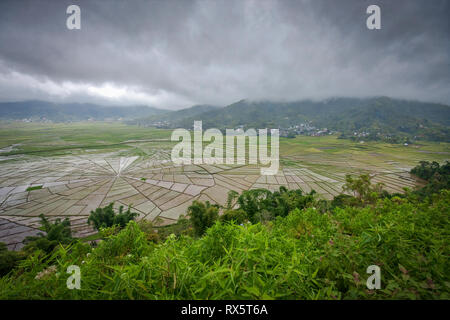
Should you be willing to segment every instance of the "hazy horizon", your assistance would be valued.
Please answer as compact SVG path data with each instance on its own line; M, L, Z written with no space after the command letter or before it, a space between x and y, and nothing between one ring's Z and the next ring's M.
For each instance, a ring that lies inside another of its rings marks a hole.
M261 99L257 100L253 99L242 99L223 105L213 105L202 103L191 105L182 106L178 108L170 108L158 107L146 104L111 104L99 102L62 101L56 101L36 99L9 101L0 101L0 104L7 103L14 103L39 102L59 104L91 104L100 107L115 107L119 108L128 107L145 107L157 109L164 111L178 111L200 106L209 106L217 108L224 108L242 101L245 101L249 103L258 103L262 102L275 103L285 103L306 102L310 101L316 103L324 102L335 99L380 99L382 98L393 99L401 101L417 102L422 103L432 103L444 105L450 107L450 104L446 103L435 102L415 99L407 99L384 96L378 96L356 97L345 96L339 97L332 97L317 99L302 99L285 101L281 100L275 100Z

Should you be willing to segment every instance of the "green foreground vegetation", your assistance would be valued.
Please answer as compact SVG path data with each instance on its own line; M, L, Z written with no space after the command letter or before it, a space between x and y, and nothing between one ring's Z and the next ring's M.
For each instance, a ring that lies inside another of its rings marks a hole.
M194 202L187 212L191 219L182 219L175 225L157 228L146 222L135 222L129 211L115 215L108 208L91 213L92 221L100 229L101 241L96 245L69 238L67 221L50 224L42 217L47 235L31 240L22 252L13 253L0 246L1 262L10 261L10 272L2 262L2 272L9 272L0 279L0 299L449 299L449 250L450 164L441 165L424 161L412 171L429 182L424 189L416 191L407 190L404 194L390 194L382 190L382 185L373 185L367 175L356 178L347 175L345 188L354 195L340 195L329 201L316 199L313 192L304 196L300 190L287 190L282 188L276 192L260 189L245 191L239 195L230 191L228 204L223 208L203 202ZM381 290L368 290L366 286L367 268L371 265L378 265L381 270ZM81 289L67 289L67 267L77 264L81 270ZM41 239L62 240L49 250L41 247ZM123 218L129 221L124 228Z

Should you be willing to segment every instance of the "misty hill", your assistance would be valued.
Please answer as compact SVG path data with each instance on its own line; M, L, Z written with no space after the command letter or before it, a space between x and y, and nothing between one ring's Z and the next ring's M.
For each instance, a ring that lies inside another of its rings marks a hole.
M0 119L17 120L24 119L41 120L48 119L56 122L65 121L79 121L91 119L97 120L120 119L118 118L128 119L132 119L145 117L156 114L160 114L167 111L145 106L120 106L114 107L85 103L56 103L34 100L36 101L28 101L0 103Z
M217 108L200 113L188 112L189 108L175 116L174 112L165 115L168 122L167 127L176 128L174 127L192 128L194 120L203 120L203 128L217 128L222 129L243 126L247 128L289 128L303 123L307 123L318 128L325 128L341 132L345 136L353 136L355 132L364 132L369 133L369 138L396 136L409 137L416 137L420 139L447 141L450 136L450 106L441 104L402 100L384 97L362 99L356 98L336 98L319 101L306 100L293 102L279 102L263 101L255 102L244 100L237 102L223 108Z
M157 126L172 127L176 126L180 123L185 119L189 119L192 117L196 117L204 113L211 111L213 112L219 108L215 106L209 105L196 105L189 108L173 111L166 111L165 113L152 115L148 117L127 122L133 124L145 125L150 126Z

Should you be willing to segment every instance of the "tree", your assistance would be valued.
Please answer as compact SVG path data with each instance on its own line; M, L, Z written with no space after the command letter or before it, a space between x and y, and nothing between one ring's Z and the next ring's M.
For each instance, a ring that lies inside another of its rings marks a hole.
M343 190L352 192L354 196L358 201L359 203L363 204L370 203L374 203L378 197L382 194L383 190L383 183L378 183L374 185L371 184L371 179L370 175L366 174L361 174L358 178L354 179L351 175L347 174L346 177L346 182L343 187Z
M425 161L420 161L419 165L413 168L410 172L415 175L423 179L428 181L428 184L421 189L416 191L416 192L420 197L424 197L431 194L436 193L443 189L450 189L450 162L446 161L444 165L440 166L436 161L431 162Z
M256 189L244 191L238 199L239 208L245 211L250 221L254 223L266 220L270 220L278 216L287 216L289 212L297 208L302 209L308 206L314 202L314 197L315 191L311 191L308 195L304 195L300 189L294 190L289 190L282 185L279 190L272 193L271 191L264 189Z
M238 192L234 191L235 190L231 190L228 192L227 203L227 207L225 207L229 210L232 209L233 203L235 199L239 196Z
M425 161L420 161L418 166L414 167L411 171L411 173L427 181L431 179L436 172L439 172L440 166L438 162L434 161L430 163L431 162Z
M245 222L248 218L246 213L244 210L240 209L234 209L236 210L231 209L227 209L224 213L220 218L221 222L222 221L230 222L233 221L237 224L241 224Z
M20 260L24 258L24 255L18 252L14 251L9 251L7 248L6 244L2 242L0 242L0 277L5 275L11 271L17 264Z
M56 219L54 223L49 222L47 218L42 214L39 216L41 219L41 228L46 234L41 233L37 236L29 236L25 238L24 243L26 244L24 248L25 251L33 251L39 249L47 253L51 253L55 247L59 244L70 244L73 240L70 225L70 220L67 218L62 221L60 219Z
M219 206L217 205L211 205L209 201L203 202L195 200L192 205L188 208L188 212L189 216L194 228L194 232L196 236L201 236L205 233L206 229L212 226L218 218Z
M255 189L251 190L242 191L244 192L239 196L238 201L239 207L247 213L249 220L253 222L257 222L257 214L260 213L268 207L266 200L271 196L271 191L264 189Z
M129 221L133 220L138 214L131 211L130 207L128 207L127 211L123 212L123 206L119 206L119 212L117 215L114 211L113 207L114 203L110 203L109 205L103 208L98 208L94 211L92 211L88 219L88 224L93 224L95 229L99 230L103 228L113 227L111 226L117 225L121 228L125 227Z

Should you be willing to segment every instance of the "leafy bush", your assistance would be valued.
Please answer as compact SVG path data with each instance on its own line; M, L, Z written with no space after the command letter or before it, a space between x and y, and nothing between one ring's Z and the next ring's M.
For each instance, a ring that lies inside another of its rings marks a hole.
M357 204L357 201L355 197L345 194L341 194L336 196L331 201L331 206L332 208L348 206L355 205Z
M180 216L176 223L162 226L156 226L157 220L154 226L156 232L157 230L158 237L161 241L165 240L173 234L177 237L184 235L194 236L195 235L191 220L184 217L184 215L180 215Z
M0 242L0 276L3 276L10 272L18 263L18 262L24 258L23 254L20 253L15 251L9 251L7 248L6 244L2 242Z
M88 223L93 225L96 230L100 231L101 228L107 228L116 225L120 226L122 228L126 226L129 221L133 220L138 214L131 211L130 207L128 207L127 211L123 212L123 206L119 206L119 213L115 214L113 207L114 203L110 203L109 205L103 208L98 208L94 211L91 211L90 215L88 219Z
M439 163L435 162L421 161L419 165L415 167L411 170L411 173L423 179L428 181L428 184L421 189L416 191L416 194L423 198L430 194L437 193L441 190L450 189L450 162L447 161L445 165L440 166Z
M39 186L32 186L27 188L26 190L27 192L30 191L42 189L43 186L41 185L37 185Z
M220 220L225 222L229 222L233 221L237 224L241 224L248 220L248 218L247 214L244 210L240 209L233 210L229 209L225 210L224 214L220 217Z
M100 228L99 233L102 239L110 237L119 233L121 229L119 225L114 225L110 227Z
M428 181L432 178L435 173L439 171L440 167L439 163L435 161L431 162L425 161L420 161L418 165L412 169L411 168L411 173L423 179ZM447 166L449 165L447 162Z
M130 221L126 227L116 235L113 235L106 239L106 241L101 241L98 246L92 254L101 261L115 264L117 263L122 264L122 258L128 255L134 259L138 259L148 250L149 246L145 234L134 221Z
M68 218L67 218L62 221L60 219L56 219L54 223L49 222L47 218L42 214L39 216L41 219L41 230L45 231L45 234L41 233L37 236L29 236L25 238L24 243L26 244L23 250L29 253L37 250L41 250L48 254L52 252L57 245L62 244L70 244L73 240L70 226L70 222Z
M383 194L383 183L377 183L376 185L372 185L371 180L371 176L367 174L363 174L356 178L354 178L350 175L346 174L346 182L343 187L343 191L349 191L353 193L354 197L350 199L341 198L340 200L347 200L349 205L363 205L372 204L376 202L379 197Z
M155 243L159 242L159 236L157 232L153 226L152 222L151 222L147 220L142 220L137 223L141 231L145 233L147 241L155 242Z
M66 278L51 274L45 280L35 280L36 274L49 268L50 264L31 256L23 263L31 270L4 277L0 282L0 298L119 299L449 299L448 271L449 267L448 257L450 238L450 221L449 217L450 191L443 191L424 202L384 198L369 206L336 208L323 214L314 208L296 209L284 217L279 216L266 224L247 224L243 226L217 221L199 238L170 236L164 241L157 244L149 242L138 224L131 222L117 234L105 239L87 256L84 249L60 248L55 252L52 264L59 270L64 270L70 264L79 264L83 275L82 290L66 290ZM367 278L366 269L371 265L381 266L381 290L367 290L365 283Z
M194 229L195 235L199 236L203 235L207 228L211 227L218 218L219 206L217 205L211 205L209 201L205 203L195 200L192 204L188 209L188 213Z
M282 186L279 191L272 192L265 189L254 189L245 191L238 197L237 201L239 208L245 211L250 221L254 223L262 221L271 220L279 216L286 216L292 210L296 208L303 209L313 204L315 191L313 191L306 195L304 195L300 189L294 190L288 190Z

